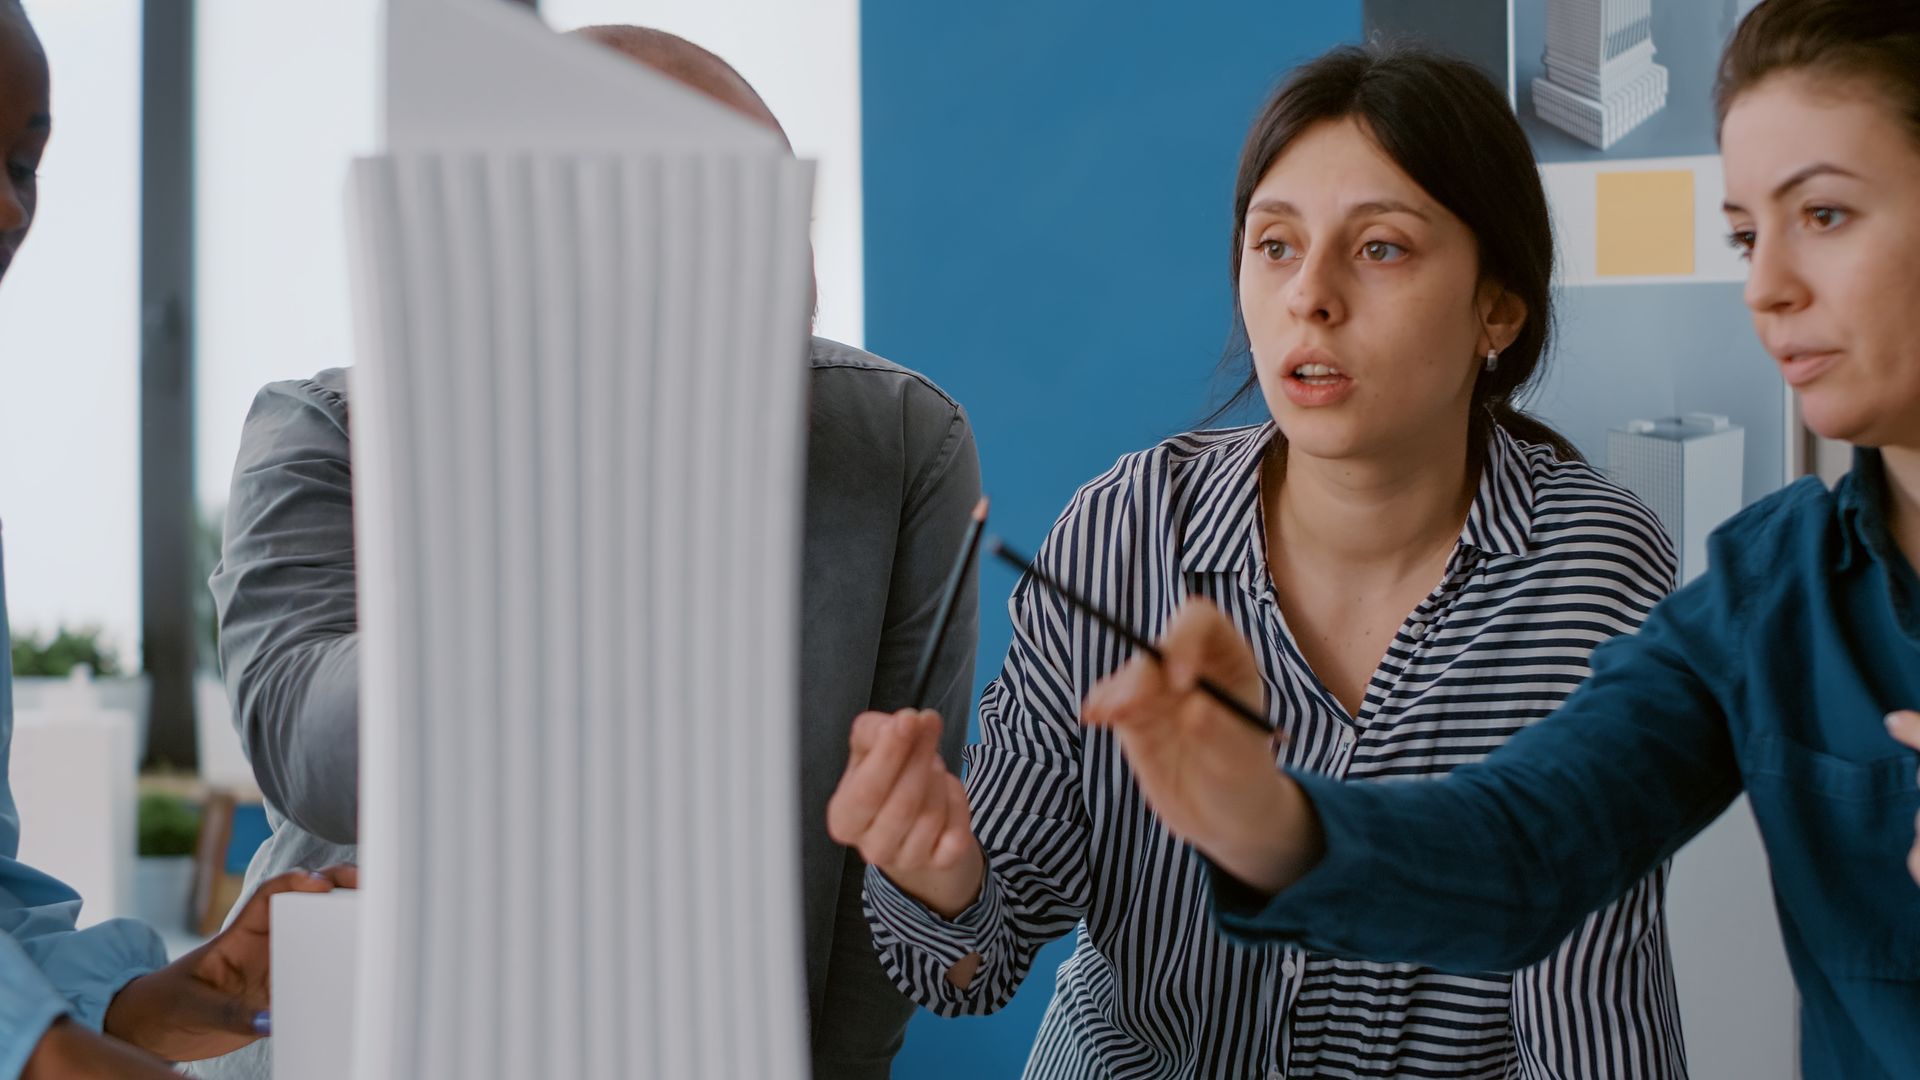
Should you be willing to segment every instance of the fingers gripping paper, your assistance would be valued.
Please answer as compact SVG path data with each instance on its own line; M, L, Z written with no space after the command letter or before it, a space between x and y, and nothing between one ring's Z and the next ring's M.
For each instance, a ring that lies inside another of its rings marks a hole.
M356 164L350 186L359 360L352 378L362 657L362 906L355 1077L801 1077L806 1071L795 821L798 594L811 171L755 126L665 78L546 31L532 17L491 0L394 0L389 23L388 154Z

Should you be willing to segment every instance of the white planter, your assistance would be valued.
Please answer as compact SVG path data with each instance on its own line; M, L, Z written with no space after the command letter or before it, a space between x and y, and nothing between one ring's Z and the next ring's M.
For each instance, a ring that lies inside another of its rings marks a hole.
M136 736L136 758L143 760L146 752L149 705L151 693L150 681L143 675L92 677L85 682L93 694L89 707L126 713L134 719ZM47 711L73 690L74 680L69 677L32 676L14 678L14 704L16 711Z
M162 856L136 858L133 885L134 915L170 937L193 933L189 915L194 866L192 856Z
M14 702L16 711L37 713L105 710L124 713L133 718L136 744L136 760L145 760L149 731L150 681L143 675L92 678L81 683L91 695L75 701L76 680L68 677L25 677L14 679ZM224 684L216 672L202 672L195 677L196 734L200 763L199 774L208 785L247 794L258 789L234 724Z
M11 781L21 829L19 860L64 881L86 899L79 918L82 927L127 913L132 902L137 764L135 718L126 712L102 709L64 693L44 696L35 708L16 708L11 755Z

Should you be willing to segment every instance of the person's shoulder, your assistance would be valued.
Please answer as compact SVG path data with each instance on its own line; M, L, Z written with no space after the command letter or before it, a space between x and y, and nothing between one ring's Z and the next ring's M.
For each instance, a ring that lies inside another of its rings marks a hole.
M970 498L978 498L979 474L977 453L967 412L927 376L863 350L816 336L810 347L809 481L832 477L834 485L861 487L874 491L897 490L904 506L916 505L935 491L963 487L971 489Z
M1549 446L1514 443L1532 492L1532 540L1536 547L1549 551L1608 544L1626 547L1642 559L1671 569L1674 562L1672 541L1656 513L1631 491L1588 462L1560 458Z
M309 377L273 381L265 385L256 395L254 407L256 412L264 408L301 409L316 409L344 425L348 412L348 390L349 374L347 368L328 368Z
M1168 437L1153 445L1120 455L1108 469L1079 486L1055 523L1055 533L1110 534L1109 540L1136 529L1151 529L1169 544L1193 514L1216 500L1230 500L1244 470L1254 469L1272 434L1270 423L1235 428L1195 430Z
M1221 471L1251 467L1248 455L1259 455L1270 437L1269 424L1255 424L1239 427L1188 431L1166 438L1151 446L1122 455L1108 472L1088 485L1120 483L1129 485L1166 484L1170 494L1186 489Z
M1716 531L1727 538L1754 541L1780 538L1809 527L1823 528L1834 515L1834 496L1827 486L1815 477L1804 477L1760 499L1725 522Z
M1834 544L1840 541L1835 496L1818 478L1805 477L1755 502L1719 526L1708 539L1709 563L1738 581L1779 578L1788 567L1810 559L1814 568L1824 572Z
M348 369L330 367L310 377L274 381L265 385L256 395L249 413L243 438L276 438L290 426L336 429L344 437L349 426L348 391Z
M1750 647L1767 649L1800 639L1807 633L1807 595L1831 574L1844 544L1833 495L1818 479L1807 476L1753 503L1717 527L1707 539L1707 571L1675 592L1666 605L1668 620L1681 628L1683 638L1698 643L1720 643L1735 651ZM1729 657L1730 671L1740 666Z
M274 381L259 390L241 428L233 474L230 509L249 499L271 501L283 497L288 486L316 485L344 491L351 473L351 439L347 405L347 372L343 369L326 369L309 378Z
M918 415L940 415L966 424L964 409L944 390L925 374L853 346L816 336L811 339L809 358L815 400L856 407L900 411Z

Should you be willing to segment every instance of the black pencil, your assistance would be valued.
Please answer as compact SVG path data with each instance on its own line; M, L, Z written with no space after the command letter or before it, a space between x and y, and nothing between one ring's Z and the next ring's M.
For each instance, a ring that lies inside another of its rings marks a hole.
M959 554L944 588L936 611L933 630L920 659L913 678L908 703L923 707L935 660L943 644L955 606L968 572L975 560L988 510L989 500L982 496L972 512Z
M1040 569L1032 561L1017 553L996 536L988 546L996 557L1032 576L1059 596L1143 653L1164 664L1164 657L1155 645ZM1262 733L1273 734L1273 728L1262 715L1210 680L1203 677L1198 682L1198 688Z

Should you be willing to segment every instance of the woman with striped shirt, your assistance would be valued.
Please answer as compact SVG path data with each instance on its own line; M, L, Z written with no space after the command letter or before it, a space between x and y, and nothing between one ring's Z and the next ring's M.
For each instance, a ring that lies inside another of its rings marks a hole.
M1528 145L1502 95L1471 66L1418 52L1344 49L1304 67L1273 98L1251 130L1236 183L1233 264L1240 328L1271 423L1184 435L1123 459L1075 495L1038 556L1051 573L1142 633L1157 637L1187 597L1208 597L1255 643L1279 765L1349 778L1433 777L1480 758L1561 702L1585 676L1592 648L1635 627L1672 583L1673 555L1652 515L1511 402L1535 375L1547 339L1551 246L1548 210ZM1082 698L1128 659L1126 646L1028 577L1010 600L1015 639L1001 675L986 691L964 786L939 764L940 717L924 712L861 715L828 826L868 860L867 905L882 963L904 993L944 1016L992 1012L1009 1000L1045 942L1081 928L1027 1066L1028 1077L1673 1077L1685 1075L1657 872L1585 922L1545 961L1514 974L1449 973L1227 941L1211 924L1204 862L1153 816L1109 732L1081 728Z

